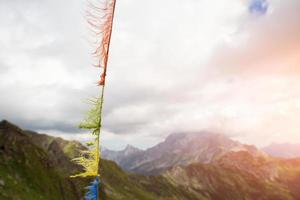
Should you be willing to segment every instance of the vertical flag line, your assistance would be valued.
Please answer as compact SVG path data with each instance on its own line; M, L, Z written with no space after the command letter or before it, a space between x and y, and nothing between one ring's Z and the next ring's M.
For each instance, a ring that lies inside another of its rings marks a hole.
M114 1L113 5L112 16L111 26L109 36L108 45L107 49L105 62L104 64L103 77L104 79L101 92L101 100L100 111L99 116L100 114L99 127L99 135L97 139L97 149L99 150L97 153L97 159L100 166L100 148L101 148L100 144L100 140L102 124L102 116L103 108L104 98L105 84L107 69L109 55L110 49L111 39L112 35L113 25L115 13L116 4L116 0L112 0ZM100 175L99 172L98 174Z
M102 123L102 113L103 109L104 97L105 85L103 85L101 91L100 103L99 118L100 116L99 121L99 133L97 139L97 148L98 152L97 150L96 160L98 161L98 165L100 165L100 147L101 149L100 142L101 131ZM98 169L98 174L100 177L100 173Z
M110 51L110 46L113 28L114 16L115 16L116 0L97 0L100 5L98 6L90 2L89 6L90 10L87 11L87 21L96 37L96 49L93 54L98 60L96 66L103 67L98 84L101 89L99 98L91 99L93 106L87 114L86 118L80 123L79 128L87 129L91 131L94 137L93 141L87 143L88 149L80 152L82 154L78 157L73 159L73 161L82 167L84 171L77 174L71 176L72 178L79 177L94 177L95 179L91 184L91 185L87 187L88 191L85 197L86 200L99 200L99 193L100 175L101 177L100 169L101 161L100 163L101 153L100 149L101 147L101 140L100 136L102 125L103 106L104 102L105 86L106 72L107 74L108 59Z

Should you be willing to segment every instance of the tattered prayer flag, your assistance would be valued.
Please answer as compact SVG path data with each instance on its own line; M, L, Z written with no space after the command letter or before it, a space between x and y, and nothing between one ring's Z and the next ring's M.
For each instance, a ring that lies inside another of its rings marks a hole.
M99 195L98 192L99 194L98 190L100 182L99 177L94 178L96 179L85 189L88 189L88 191L86 195L85 196L85 200L98 200Z
M105 84L105 80L107 68L109 54L110 44L112 32L113 22L115 10L116 0L106 0L100 7L96 7L95 5L90 3L89 6L90 10L87 13L87 19L93 33L95 33L96 37L96 49L93 54L97 59L98 60L96 66L98 67L102 67L103 71L100 77L100 79L98 83L99 85L103 85Z

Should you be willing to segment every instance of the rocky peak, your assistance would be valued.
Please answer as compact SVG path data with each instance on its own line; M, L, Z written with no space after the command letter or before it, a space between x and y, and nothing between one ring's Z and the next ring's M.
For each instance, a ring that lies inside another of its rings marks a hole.
M216 151L221 151L225 150L226 151L231 149L235 147L243 146L238 142L232 140L225 135L216 133L208 132L202 131L204 132L186 133L180 133L172 134L167 137L165 141L154 147L148 150L154 153L161 154L161 152L166 152L180 154L196 154L202 151L209 151L212 153Z
M125 154L130 154L138 152L139 152L143 151L133 146L128 144L123 151Z

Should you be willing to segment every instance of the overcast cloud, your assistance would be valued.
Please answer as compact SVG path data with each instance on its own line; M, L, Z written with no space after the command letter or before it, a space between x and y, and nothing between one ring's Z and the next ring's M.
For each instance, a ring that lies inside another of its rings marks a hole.
M144 148L148 147L160 141L169 134L175 132L208 130L221 132L247 143L262 145L272 142L300 142L299 126L300 106L300 37L300 0L269 0L268 12L258 13L249 11L249 0L119 0L117 3L105 97L103 145L115 149L121 149L128 143ZM99 69L93 68L91 37L84 19L86 0L26 0L0 0L0 119L7 119L25 128L71 139L86 140L88 134L77 129L77 125L90 105L85 103L88 97L96 96L99 89L95 84L99 75Z

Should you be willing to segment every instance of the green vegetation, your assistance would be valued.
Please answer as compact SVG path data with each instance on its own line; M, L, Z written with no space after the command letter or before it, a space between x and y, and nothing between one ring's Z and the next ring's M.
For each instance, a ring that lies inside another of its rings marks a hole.
M67 180L58 174L48 159L47 153L42 149L34 145L29 141L27 136L23 134L20 130L15 127L12 129L0 129L0 179L2 183L0 187L0 199L10 200L8 199L16 200L18 199L23 200L27 200L39 199L43 200L72 199L76 199L76 192L74 192Z

